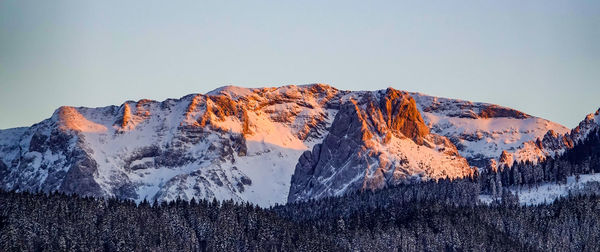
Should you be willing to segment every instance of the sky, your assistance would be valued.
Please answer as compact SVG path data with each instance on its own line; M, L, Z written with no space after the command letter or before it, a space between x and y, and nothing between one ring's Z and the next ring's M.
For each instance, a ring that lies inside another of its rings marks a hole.
M369 1L61 1L0 0L0 129L31 125L51 116L54 110L62 105L95 107L121 104L126 100L178 98L191 93L204 93L224 85L255 87L313 83L326 83L340 89L355 90L375 90L390 87L438 96L493 103L510 107L572 127L576 126L587 114L595 112L600 104L600 1Z

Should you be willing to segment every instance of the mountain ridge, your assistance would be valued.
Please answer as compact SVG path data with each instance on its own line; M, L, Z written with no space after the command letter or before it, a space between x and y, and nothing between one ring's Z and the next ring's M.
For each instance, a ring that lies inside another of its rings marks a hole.
M178 197L189 199L193 197L244 200L266 205L288 201L293 174L302 161L306 162L310 155L303 153L320 147L330 134L331 127L341 110L357 110L352 117L367 124L365 133L380 140L358 143L356 148L367 149L377 145L387 157L388 164L400 154L406 156L408 146L431 149L430 158L442 160L447 158L466 159L464 169L471 166L483 168L492 160L498 159L504 150L518 151L521 145L543 138L550 129L561 135L569 130L558 124L498 105L435 97L391 89L372 91L346 91L322 84L258 88L222 87L204 94L193 94L160 102L151 100L127 101L121 105L93 108L61 106L50 118L30 127L0 130L0 181L5 189L28 190L61 190L62 185L85 195L122 197L140 200L144 198L171 199ZM404 182L407 176L391 175L398 165L380 169L381 178L373 181L363 168L360 188L380 188L384 181ZM404 171L406 175L426 174L428 167L417 165L422 158L417 154ZM337 181L343 185L330 192L333 196L351 189L351 181L358 173L347 181ZM389 129L400 132L394 136L397 145L385 144ZM539 151L525 158L539 158L544 154L539 145L532 144ZM351 103L370 98L363 109ZM79 181L70 187L65 178ZM431 172L445 170L435 166ZM356 149L353 153L366 153ZM431 179L428 174L421 178Z

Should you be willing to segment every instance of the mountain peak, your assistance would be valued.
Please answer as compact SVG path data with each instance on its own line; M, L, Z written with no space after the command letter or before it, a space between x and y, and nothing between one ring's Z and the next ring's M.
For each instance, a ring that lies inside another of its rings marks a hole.
M228 86L223 86L215 89L206 93L206 95L212 96L221 95L227 95L231 97L241 97L251 95L253 92L254 88L247 88L238 86L230 85L226 85Z
M56 120L61 130L71 130L79 132L103 132L107 130L107 129L104 125L98 124L89 120L80 113L76 108L68 106L63 106L56 110L55 115Z
M396 90L392 88L388 88L385 95L382 99L380 104L384 114L384 117L389 127L393 130L397 130L403 133L407 137L412 139L419 144L422 144L422 138L429 134L429 130L417 108L415 100L406 92Z
M587 115L586 119L591 120L595 120L596 122L596 123L600 124L600 108L594 113L590 113L592 114Z
M324 84L308 84L257 88L225 86L204 94L193 94L160 102L148 100L128 101L119 106L110 106L98 108L60 107L50 119L24 130L0 130L0 161L7 165L6 176L0 176L0 185L9 190L14 189L51 191L69 188L70 192L87 193L79 183L84 183L96 195L140 200L144 198L161 200L205 198L245 200L265 206L286 201L338 195L354 190L378 189L391 184L442 178L459 178L473 174L472 166L485 167L506 149L515 161L534 156L513 153L525 143L542 137L551 129L561 134L567 131L564 127L540 118L525 116L520 112L494 105L410 93L392 88L373 91L346 91Z

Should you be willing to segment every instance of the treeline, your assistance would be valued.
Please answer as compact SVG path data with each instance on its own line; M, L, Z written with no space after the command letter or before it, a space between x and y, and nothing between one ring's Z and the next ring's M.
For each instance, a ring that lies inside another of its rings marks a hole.
M138 205L128 200L84 198L57 193L47 194L0 192L0 247L2 251L270 251L505 251L600 251L600 230L596 227L600 220L600 198L592 195L580 196L559 200L549 205L523 207L509 201L496 205L478 205L462 201L453 194L473 185L468 180L444 185L429 183L388 188L380 192L348 195L344 197L263 209L249 204L200 200L153 203L143 202ZM409 195L422 190L437 190L443 196L434 197ZM388 197L411 197L399 201Z
M412 184L401 184L391 187L375 191L368 190L349 193L342 197L330 197L318 200L312 199L305 202L296 202L288 203L283 206L276 206L272 209L283 217L296 221L302 221L308 219L317 219L337 217L348 217L353 214L372 211L375 209L386 209L392 206L411 204L415 202L438 202L446 205L463 206L474 206L479 202L480 186L476 179L468 178L459 180L441 179L437 181L429 181Z
M545 160L536 164L530 161L515 162L512 166L501 165L496 172L491 171L491 168L487 168L492 172L485 172L481 174L480 181L483 191L499 197L504 188L510 186L526 186L530 188L545 182L566 183L569 176L577 176L583 174L587 174L600 173L600 132L596 129L590 132L586 138L576 143L574 147L555 157L549 157Z
M237 204L231 201L222 202L202 200L189 202L181 200L151 204L145 201L138 205L129 200L82 198L59 193L43 194L0 192L0 217L1 221L0 246L3 251L230 251L293 250L321 250L335 246L323 234L314 230L299 231L298 225L279 217L274 213L249 204Z
M590 183L570 196L547 205L533 206L518 205L518 197L507 190L508 186L534 186L544 182L565 183L568 176L600 172L600 134L596 129L585 139L563 154L536 164L528 162L517 163L510 167L500 167L497 172L486 172L464 180L442 180L394 186L373 192L369 191L350 193L344 196L299 202L263 209L251 204L230 201L202 200L135 203L129 200L92 198L60 193L37 193L0 191L0 251L600 251L600 231L597 227L600 222L600 183ZM489 205L479 203L479 195L483 192L492 194L496 200Z

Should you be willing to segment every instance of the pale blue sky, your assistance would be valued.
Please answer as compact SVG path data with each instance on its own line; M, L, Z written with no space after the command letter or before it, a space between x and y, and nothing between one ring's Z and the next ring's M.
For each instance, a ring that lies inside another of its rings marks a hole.
M235 85L253 87L322 82L341 89L372 90L389 87L441 96L494 103L511 107L573 127L587 114L595 111L600 105L600 1L238 1L16 1L0 0L0 128L27 126L46 118L60 105L91 106L119 105L125 100L177 98L190 93L203 93L223 85Z

